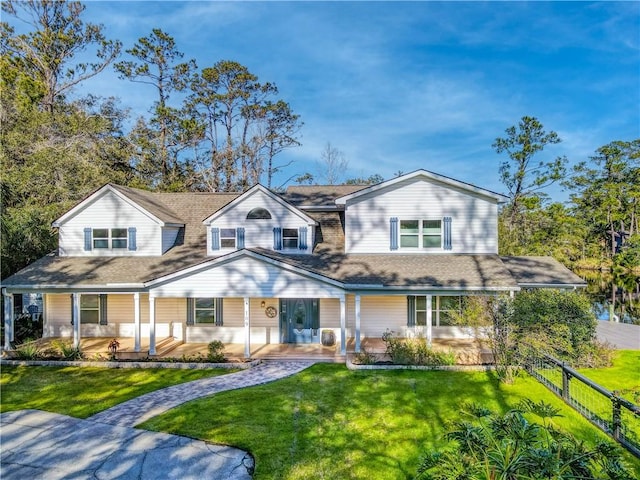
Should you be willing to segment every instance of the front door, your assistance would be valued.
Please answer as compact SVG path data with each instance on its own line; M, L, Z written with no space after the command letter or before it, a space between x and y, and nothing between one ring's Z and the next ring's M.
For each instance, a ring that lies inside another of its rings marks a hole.
M280 299L281 325L281 343L317 343L319 340L319 318L318 299Z

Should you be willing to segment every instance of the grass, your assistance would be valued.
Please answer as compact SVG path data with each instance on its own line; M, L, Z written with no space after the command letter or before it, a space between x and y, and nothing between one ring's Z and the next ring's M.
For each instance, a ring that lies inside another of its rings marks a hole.
M637 404L640 404L640 350L620 350L615 352L614 363L612 367L596 369L582 369L578 371L598 384L599 384L612 391L618 391L625 398Z
M233 445L251 452L256 457L256 479L400 479L413 478L421 455L427 450L444 446L443 434L446 424L459 418L459 412L464 402L476 402L498 412L504 412L526 398L545 401L561 409L563 417L553 420L557 426L590 443L606 437L532 378L523 375L512 385L500 385L490 372L403 371L349 371L342 365L318 364L293 377L258 387L228 392L190 402L142 424L141 428L185 435L217 443ZM633 460L635 469L640 475L640 461Z
M178 369L120 369L76 367L12 366L3 366L0 377L1 398L0 412L23 409L35 409L64 414L80 418L85 418L125 401L155 390L168 386L202 378L229 373L227 369L186 370Z

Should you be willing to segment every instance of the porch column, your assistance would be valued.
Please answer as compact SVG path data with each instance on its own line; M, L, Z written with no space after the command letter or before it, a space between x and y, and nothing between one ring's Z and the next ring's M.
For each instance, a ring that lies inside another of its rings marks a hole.
M156 324L155 303L156 298L149 294L149 355L156 355L156 335L155 328Z
M134 303L134 352L140 352L141 348L141 329L140 320L141 316L140 311L140 293L136 291L133 295Z
M341 338L341 355L346 355L346 298L343 294L340 298L340 316Z
M355 351L356 353L360 352L361 344L361 329L360 325L361 319L361 311L360 307L361 303L361 299L360 295L356 295L355 298Z
M74 348L79 348L80 344L81 335L81 331L80 306L80 293L72 293L72 311L73 331L74 337L73 344Z
M426 334L428 345L431 345L432 341L432 325L433 321L432 314L432 301L433 295L426 295Z
M251 355L250 350L250 301L249 297L244 297L244 318L245 338L245 342L244 357L249 359Z
M2 293L4 298L4 315L5 337L5 341L4 346L5 350L11 350L11 342L14 341L14 314L13 299L13 295L6 292L6 289L2 289Z

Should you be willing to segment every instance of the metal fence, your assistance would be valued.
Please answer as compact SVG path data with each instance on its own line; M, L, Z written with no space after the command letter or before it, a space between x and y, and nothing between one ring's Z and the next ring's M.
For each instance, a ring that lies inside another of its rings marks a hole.
M539 358L532 359L527 362L526 369L531 375L555 393L592 423L607 433L636 456L640 458L640 407L601 386L571 368L564 363L550 356L545 355Z

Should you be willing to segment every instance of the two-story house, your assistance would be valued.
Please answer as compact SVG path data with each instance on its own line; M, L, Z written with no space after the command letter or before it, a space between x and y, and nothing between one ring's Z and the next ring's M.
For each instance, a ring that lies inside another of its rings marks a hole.
M421 170L371 186L296 186L279 195L258 184L243 193L156 193L108 184L100 188L53 223L59 233L59 250L42 258L4 281L6 348L13 332L12 294L38 292L44 295L44 337L73 337L76 344L84 337L133 337L136 351L140 351L142 338L148 340L150 356L155 354L158 340L170 337L187 342L208 342L212 340L243 344L247 358L257 345L319 342L322 329L333 329L343 355L350 339L358 352L363 338L381 336L388 328L409 336L419 331L428 338L460 336L461 328L451 325L451 313L460 310L464 295L492 295L533 287L584 287L584 281L549 257L502 257L498 255L497 221L499 204L506 199L500 194L429 172Z

